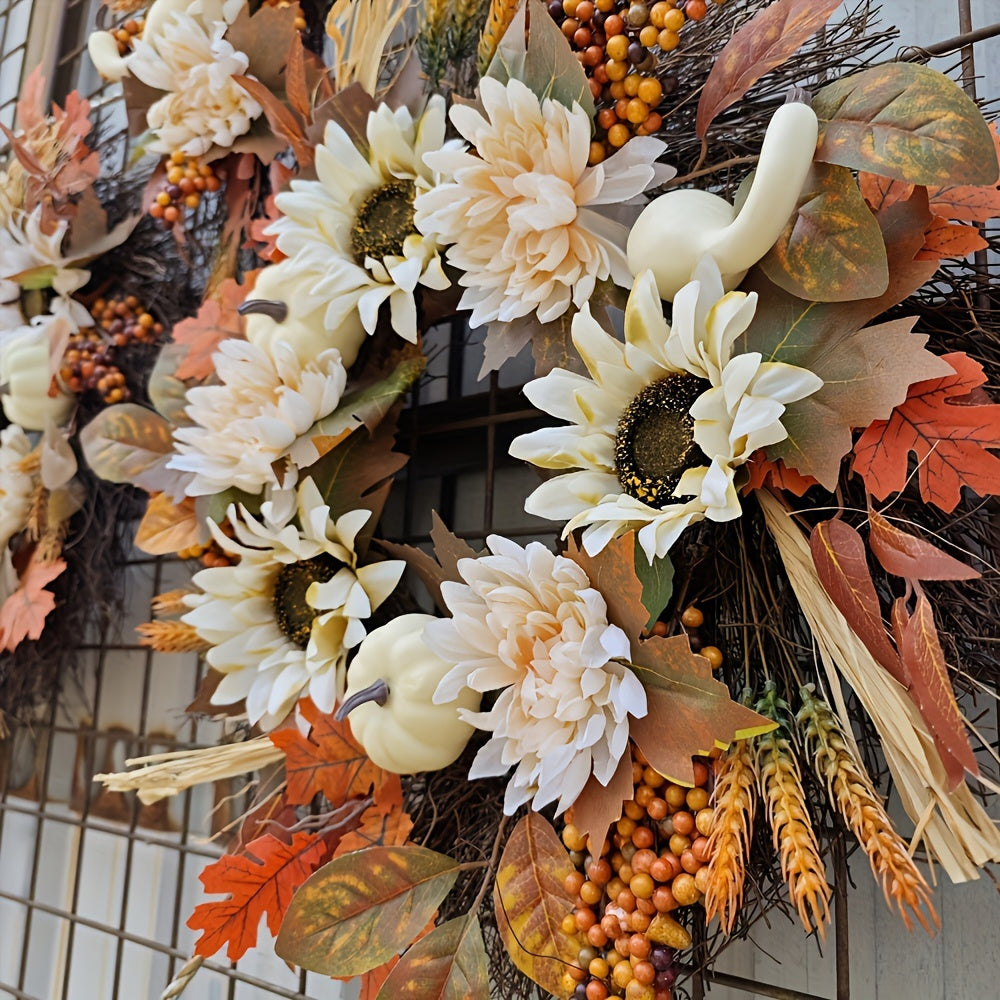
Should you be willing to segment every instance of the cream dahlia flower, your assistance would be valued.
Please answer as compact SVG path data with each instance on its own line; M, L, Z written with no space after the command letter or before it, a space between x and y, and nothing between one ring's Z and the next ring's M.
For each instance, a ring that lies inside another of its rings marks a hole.
M605 786L611 779L628 744L629 716L642 717L647 713L646 692L632 671L617 659L629 657L629 642L623 630L608 623L606 602L577 564L533 541L525 549L505 538L493 535L487 540L491 555L458 562L464 583L442 583L442 593L453 618L429 623L423 637L429 648L456 666L442 679L433 698L437 704L454 700L465 687L481 692L503 688L491 711L479 713L460 708L462 718L493 735L474 760L469 778L500 775L516 764L505 795L504 810L508 815L530 800L536 810L555 800L561 812L573 803L592 774Z
M5 550L10 539L24 529L32 505L37 483L39 461L23 428L16 424L12 424L0 431L0 550Z
M300 314L324 305L326 326L330 332L359 323L369 334L374 333L381 305L388 299L392 329L411 343L417 340L415 291L419 285L438 291L451 285L442 268L437 241L416 231L413 220L415 195L432 188L437 176L424 164L424 154L444 145L445 122L444 99L436 94L416 122L405 107L393 111L383 104L369 114L366 131L369 150L359 151L341 126L333 122L327 124L323 143L316 148L317 180L292 180L289 191L277 194L276 205L284 215L267 230L276 235L278 248L291 259L284 263L304 277L299 286L310 286L304 301L295 305Z
M232 78L248 72L249 58L223 37L229 26L226 20L210 17L222 13L214 3L202 13L200 4L193 4L186 10L174 10L150 39L138 38L133 43L133 51L125 60L129 72L144 83L167 93L148 108L146 121L157 139L147 146L152 152L167 153L178 149L192 156L202 155L214 146L227 148L249 131L254 120L262 114L263 107Z
M506 86L489 77L480 81L480 97L486 116L469 106L453 106L450 113L453 124L473 147L467 151L448 149L426 154L425 161L442 175L443 182L416 200L416 227L449 247L448 261L465 272L459 282L466 287L459 306L472 309L471 325L514 320L535 311L540 322L555 320L573 305L580 308L589 300L598 281L609 277L622 286L632 282L624 254L627 228L594 210L595 206L623 203L672 175L672 169L652 164L666 146L651 137L636 137L601 164L588 167L592 122L577 103L571 108L551 99L539 100L521 81L511 80Z
M68 296L88 282L91 272L73 266L63 254L62 246L69 223L61 219L51 232L46 232L42 224L43 206L39 205L31 213L15 209L0 228L0 279L10 279L21 285L28 284L16 277L24 272L34 271L32 288L52 287L59 296Z
M213 358L221 385L198 386L188 390L186 413L195 425L174 430L176 453L168 462L168 467L195 474L185 490L191 496L217 493L234 486L250 493L258 493L263 487L281 485L273 465L280 460L290 458L296 444L310 427L337 407L346 383L346 373L336 348L323 351L307 364L301 364L293 347L282 341L275 342L268 353L244 340L223 340Z
M598 552L612 539L634 528L648 560L663 557L688 525L705 518L721 522L740 516L741 508L733 477L754 450L782 441L788 434L780 420L787 404L816 392L824 384L816 374L789 364L764 361L759 353L734 353L735 342L751 323L756 306L755 293L724 292L718 266L706 257L674 299L672 326L667 324L651 271L637 277L625 312L625 344L603 330L586 309L573 319L573 341L588 370L589 377L558 369L524 387L526 396L540 409L569 422L569 426L546 428L515 438L509 453L543 468L576 470L556 476L535 489L524 506L528 512L555 520L568 520L564 533L584 526L583 545L590 554Z
M192 578L203 593L184 598L191 610L182 617L211 648L205 656L211 667L225 675L211 698L214 704L231 704L245 698L250 721L271 728L287 715L300 695L308 695L322 712L331 712L345 688L347 652L367 634L363 623L394 589L405 567L402 561L385 561L359 567L354 539L372 515L368 510L349 511L334 521L312 479L306 478L296 490L274 491L262 507L259 521L242 508L229 507L228 519L236 537L232 539L209 521L214 539L224 550L239 557L237 565L204 569Z

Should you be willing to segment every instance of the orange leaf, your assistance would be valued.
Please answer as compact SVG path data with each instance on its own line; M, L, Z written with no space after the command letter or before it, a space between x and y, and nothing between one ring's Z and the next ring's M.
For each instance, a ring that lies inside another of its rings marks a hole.
M196 515L194 498L186 497L178 504L174 504L170 497L163 493L157 493L152 496L136 533L135 544L142 551L152 555L163 555L175 553L186 548L204 543L210 536L204 522Z
M962 783L966 771L977 776L978 767L952 687L934 621L931 605L919 590L913 617L907 617L904 598L898 598L893 609L893 620L897 633L897 641L908 678L909 691L929 728L940 753L952 791Z
M336 807L349 799L365 795L374 787L377 799L391 792L392 778L370 760L359 743L353 737L348 722L336 722L331 715L323 714L308 701L302 701L301 712L313 726L308 738L303 736L294 727L271 732L269 739L286 754L287 800L294 805L306 805L320 792Z
M38 562L33 555L20 579L18 588L8 596L0 608L0 650L12 652L20 642L26 638L34 640L41 636L46 616L55 606L55 595L43 587L59 576L66 568L65 560L60 559L47 563Z
M244 321L236 310L251 289L249 284L240 285L234 279L226 278L219 287L217 296L205 299L196 316L176 324L172 332L173 342L188 345L188 353L177 368L176 377L182 380L192 379L204 380L216 370L211 356L222 340L228 338L244 339Z
M979 186L967 185L944 186L928 189L928 195L931 209L937 214L948 219L983 222L1000 215L1000 178L996 184ZM996 121L990 127L998 162L1000 165L1000 135Z
M634 789L632 778L632 754L628 749L623 755L616 770L607 786L602 786L592 773L572 806L572 822L583 835L592 837L596 842L604 839L610 826L622 816L623 803L633 797Z
M895 408L888 419L875 421L865 430L855 445L853 470L862 476L870 492L879 499L903 489L907 478L910 452L915 453L919 464L919 487L924 500L949 513L958 505L963 485L984 496L1000 492L1000 458L990 453L990 449L1000 449L1000 404L970 405L962 399L987 381L982 366L963 353L954 353L942 357L954 371L953 375L922 381L912 385L905 401Z
M766 452L762 449L750 456L747 465L749 478L743 489L744 494L762 488L766 485L789 492L798 497L803 496L811 486L819 485L812 476L804 476L795 470L786 467L781 458L773 461L766 458Z
M400 960L398 955L394 955L385 963L377 968L364 973L359 980L360 985L359 1000L376 1000L387 978Z
M236 961L255 944L261 916L266 915L268 928L273 935L278 933L284 915L297 888L325 862L329 849L322 835L298 832L289 845L269 834L250 842L245 855L226 855L206 867L199 876L207 893L226 893L226 899L199 904L186 923L189 928L204 931L195 946L196 954L209 958L226 945L229 960Z
M978 250L987 248L988 244L975 227L950 222L946 219L936 215L925 235L924 245L914 258L918 260L937 260L947 258L962 258Z
M874 212L878 213L888 208L898 201L907 201L912 196L914 189L914 184L864 171L859 171L858 178L860 190L866 201Z
M757 80L787 60L814 34L821 29L840 4L835 0L778 0L765 8L739 29L716 56L702 92L697 111L696 133L702 139L715 117L742 97Z
M359 826L342 837L334 853L334 857L338 857L349 852L372 846L401 846L405 844L413 827L413 823L409 815L400 807L388 811L378 805L369 806L362 814Z
M905 532L893 525L878 512L869 509L870 538L869 543L872 552L887 572L911 580L962 580L979 578L981 574L923 539Z

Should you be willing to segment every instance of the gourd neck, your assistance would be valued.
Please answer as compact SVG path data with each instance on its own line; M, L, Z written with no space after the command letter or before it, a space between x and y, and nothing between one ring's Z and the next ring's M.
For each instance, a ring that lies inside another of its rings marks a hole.
M343 721L354 709L363 704L372 702L380 706L384 706L388 699L390 691L388 684L384 679L380 678L370 685L347 698L339 707L334 716L335 721Z

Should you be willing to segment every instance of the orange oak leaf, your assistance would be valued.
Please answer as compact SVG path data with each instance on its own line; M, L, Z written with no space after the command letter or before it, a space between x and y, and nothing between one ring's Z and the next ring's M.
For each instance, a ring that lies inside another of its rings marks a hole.
M244 321L237 311L237 307L242 303L252 286L249 282L240 286L232 277L221 282L216 295L205 300L194 317L182 321L174 326L172 336L174 342L188 346L188 352L177 368L176 377L182 380L192 379L203 380L215 371L212 355L222 340L229 338L244 339Z
M795 470L786 467L781 458L773 461L766 458L765 450L761 449L750 456L747 465L749 478L743 489L744 494L767 485L789 492L798 497L802 497L812 486L818 485L817 480L810 476L804 476Z
M46 616L55 606L55 597L53 593L45 589L45 585L57 578L66 568L65 560L59 559L45 563L36 560L33 555L20 579L18 588L8 596L0 608L0 651L12 652L19 643L26 638L34 640L41 636Z
M911 450L916 456L919 464L919 485L922 498L946 512L952 512L960 500L963 485L984 496L1000 492L1000 457L991 454L991 449L1000 449L1000 405L968 403L967 396L987 381L982 366L963 353L952 353L942 357L954 371L953 375L922 381L912 385L906 400L895 408L888 419L875 421L864 431L854 447L854 471L863 477L869 491L879 500L905 487Z
M966 771L978 775L978 765L968 738L965 723L955 697L934 621L931 605L919 589L913 616L907 615L905 598L897 598L893 608L893 625L907 678L909 691L930 731L941 756L949 782L949 789L953 790L962 783Z
M987 247L988 243L975 227L951 222L937 214L925 234L924 245L916 255L915 260L937 260L947 258L961 258Z
M207 893L226 894L226 899L199 904L186 923L189 928L203 932L195 945L195 953L209 958L226 945L228 958L234 962L255 945L261 916L266 915L268 928L273 935L277 934L295 890L328 859L329 847L323 836L299 831L288 844L268 833L247 845L245 855L226 855L206 867L199 876Z
M914 192L914 184L864 171L860 171L858 175L858 181L861 192L866 201L874 212L879 213L898 201L907 201Z
M1000 215L1000 178L996 184L983 186L967 185L944 186L928 189L929 206L936 214L952 220L973 221L983 222ZM997 123L993 122L990 127L999 166L1000 164L1000 134Z
M286 754L286 799L293 805L306 805L320 792L336 807L350 799L365 795L374 788L377 802L393 796L392 777L373 763L351 733L349 722L336 722L331 715L323 714L308 699L300 703L300 711L313 726L307 738L294 727L273 731L270 740Z
M361 814L359 826L344 835L340 840L334 855L336 857L361 848L376 846L401 846L405 844L413 827L412 819L401 807L387 810L378 805L372 805Z

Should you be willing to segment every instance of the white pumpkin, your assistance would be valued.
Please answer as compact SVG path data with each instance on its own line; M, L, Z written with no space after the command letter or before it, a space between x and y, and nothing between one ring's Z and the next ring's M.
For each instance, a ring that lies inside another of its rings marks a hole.
M50 421L60 425L68 418L75 404L75 397L58 388L55 396L48 395L52 381L48 334L45 327L25 326L0 340L0 384L6 383L7 389L0 399L4 413L12 423L17 423L27 430L43 431Z

